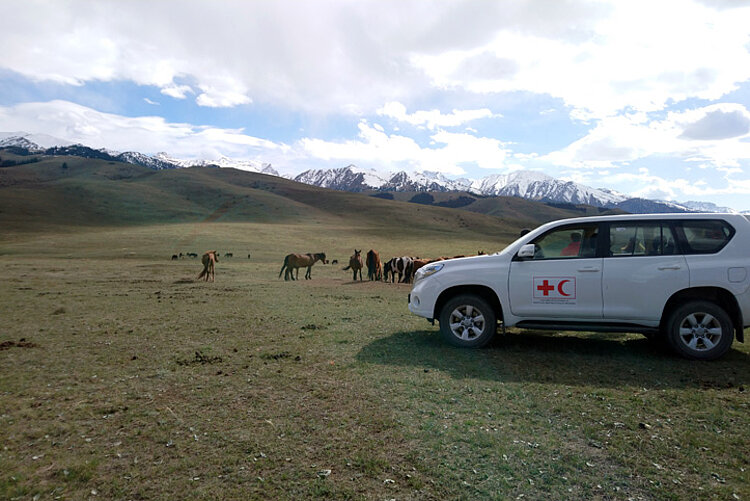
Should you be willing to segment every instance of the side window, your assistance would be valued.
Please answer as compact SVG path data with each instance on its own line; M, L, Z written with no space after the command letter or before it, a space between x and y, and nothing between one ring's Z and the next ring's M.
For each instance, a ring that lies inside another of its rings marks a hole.
M589 224L585 225L567 226L563 228L558 228L542 235L533 241L535 245L536 250L533 260L546 259L566 259L582 257L594 257L596 254L596 246L598 231L598 226L594 224Z
M715 253L719 251L727 244L734 234L734 229L725 222L718 220L698 220L694 221L682 221L678 222L677 229L683 238L686 254L706 254Z
M613 224L610 228L610 238L609 255L614 257L631 256L670 255L677 253L674 234L668 225L659 223L643 222Z

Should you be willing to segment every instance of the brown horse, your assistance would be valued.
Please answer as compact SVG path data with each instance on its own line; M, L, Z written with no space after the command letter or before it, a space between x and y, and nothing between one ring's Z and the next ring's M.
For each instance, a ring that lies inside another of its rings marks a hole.
M368 279L378 281L382 280L383 269L379 254L377 251L371 249L368 252L366 258L366 263L368 270Z
M198 279L204 278L205 281L215 281L215 264L218 260L217 253L215 250L205 252L202 257L203 271L198 275Z
M354 255L350 257L349 265L342 270L353 269L353 280L357 281L356 280L358 272L359 273L360 281L362 281L362 275L361 270L364 266L363 261L361 255L361 250L354 249Z
M327 264L326 256L325 253L317 253L313 254L309 253L305 254L295 254L293 253L286 256L278 277L280 278L282 273L286 270L284 280L298 280L299 268L306 267L305 279L311 279L311 268L317 261L321 261L323 264ZM294 272L296 268L296 277L295 279Z

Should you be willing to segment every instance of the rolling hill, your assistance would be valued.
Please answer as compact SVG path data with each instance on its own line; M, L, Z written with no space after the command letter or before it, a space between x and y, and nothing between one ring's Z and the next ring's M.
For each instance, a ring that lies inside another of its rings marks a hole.
M582 215L599 209L574 207L555 207L514 197L479 197L469 194L447 193L427 194L434 199L430 204L410 204L416 193L397 192L393 200L312 186L279 177L227 168L188 168L156 170L118 161L70 156L14 155L12 151L3 150L0 156L5 166L0 167L0 222L6 230L28 231L51 226L84 227L158 224L209 221L234 222L289 223L324 222L331 225L382 228L428 228L449 233L457 229L510 238L522 227L534 226L549 220ZM473 202L460 211L453 208L467 201L469 196Z

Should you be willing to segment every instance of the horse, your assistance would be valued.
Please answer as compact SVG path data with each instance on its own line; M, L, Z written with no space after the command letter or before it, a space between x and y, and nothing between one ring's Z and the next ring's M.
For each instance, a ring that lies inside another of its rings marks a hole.
M379 255L380 254L376 251L372 249L368 251L366 258L366 263L368 270L368 280L374 280L379 281L382 279L383 271L382 264Z
M391 276L391 283L394 282L396 273L398 273L399 277L398 283L410 283L410 277L413 267L413 261L411 257L405 256L393 258L384 266L384 279L387 283L389 272Z
M349 265L342 270L353 269L353 280L356 281L357 273L359 273L360 281L362 281L362 275L361 270L364 266L363 261L361 255L361 250L354 249L354 255L350 256Z
M317 253L313 254L309 253L305 254L296 254L292 253L285 256L283 264L279 274L279 279L284 271L285 273L285 281L289 280L289 279L297 281L300 267L306 267L305 279L311 279L311 268L317 261L321 261L323 264L327 264L327 262L325 253ZM296 268L297 273L295 277L293 272Z
M411 272L410 274L410 278L412 281L417 270L424 266L434 261L430 259L414 259L412 262Z
M202 257L203 269L197 278L200 280L202 277L206 281L215 281L215 264L218 260L217 252L214 250L205 252Z

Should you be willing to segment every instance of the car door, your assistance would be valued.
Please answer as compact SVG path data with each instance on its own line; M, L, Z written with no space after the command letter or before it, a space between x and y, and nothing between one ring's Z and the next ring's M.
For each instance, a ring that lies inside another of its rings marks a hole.
M513 315L529 319L596 320L602 318L602 258L598 257L597 250L599 228L597 223L567 225L552 229L536 238L531 243L535 244L537 250L533 258L525 260L515 259L511 262L509 276L509 290L510 308Z
M661 317L664 306L669 298L676 292L689 286L689 270L684 256L680 254L672 227L666 223L648 221L612 223L608 226L609 244L609 251L603 261L603 287L604 319L608 321L658 321Z

